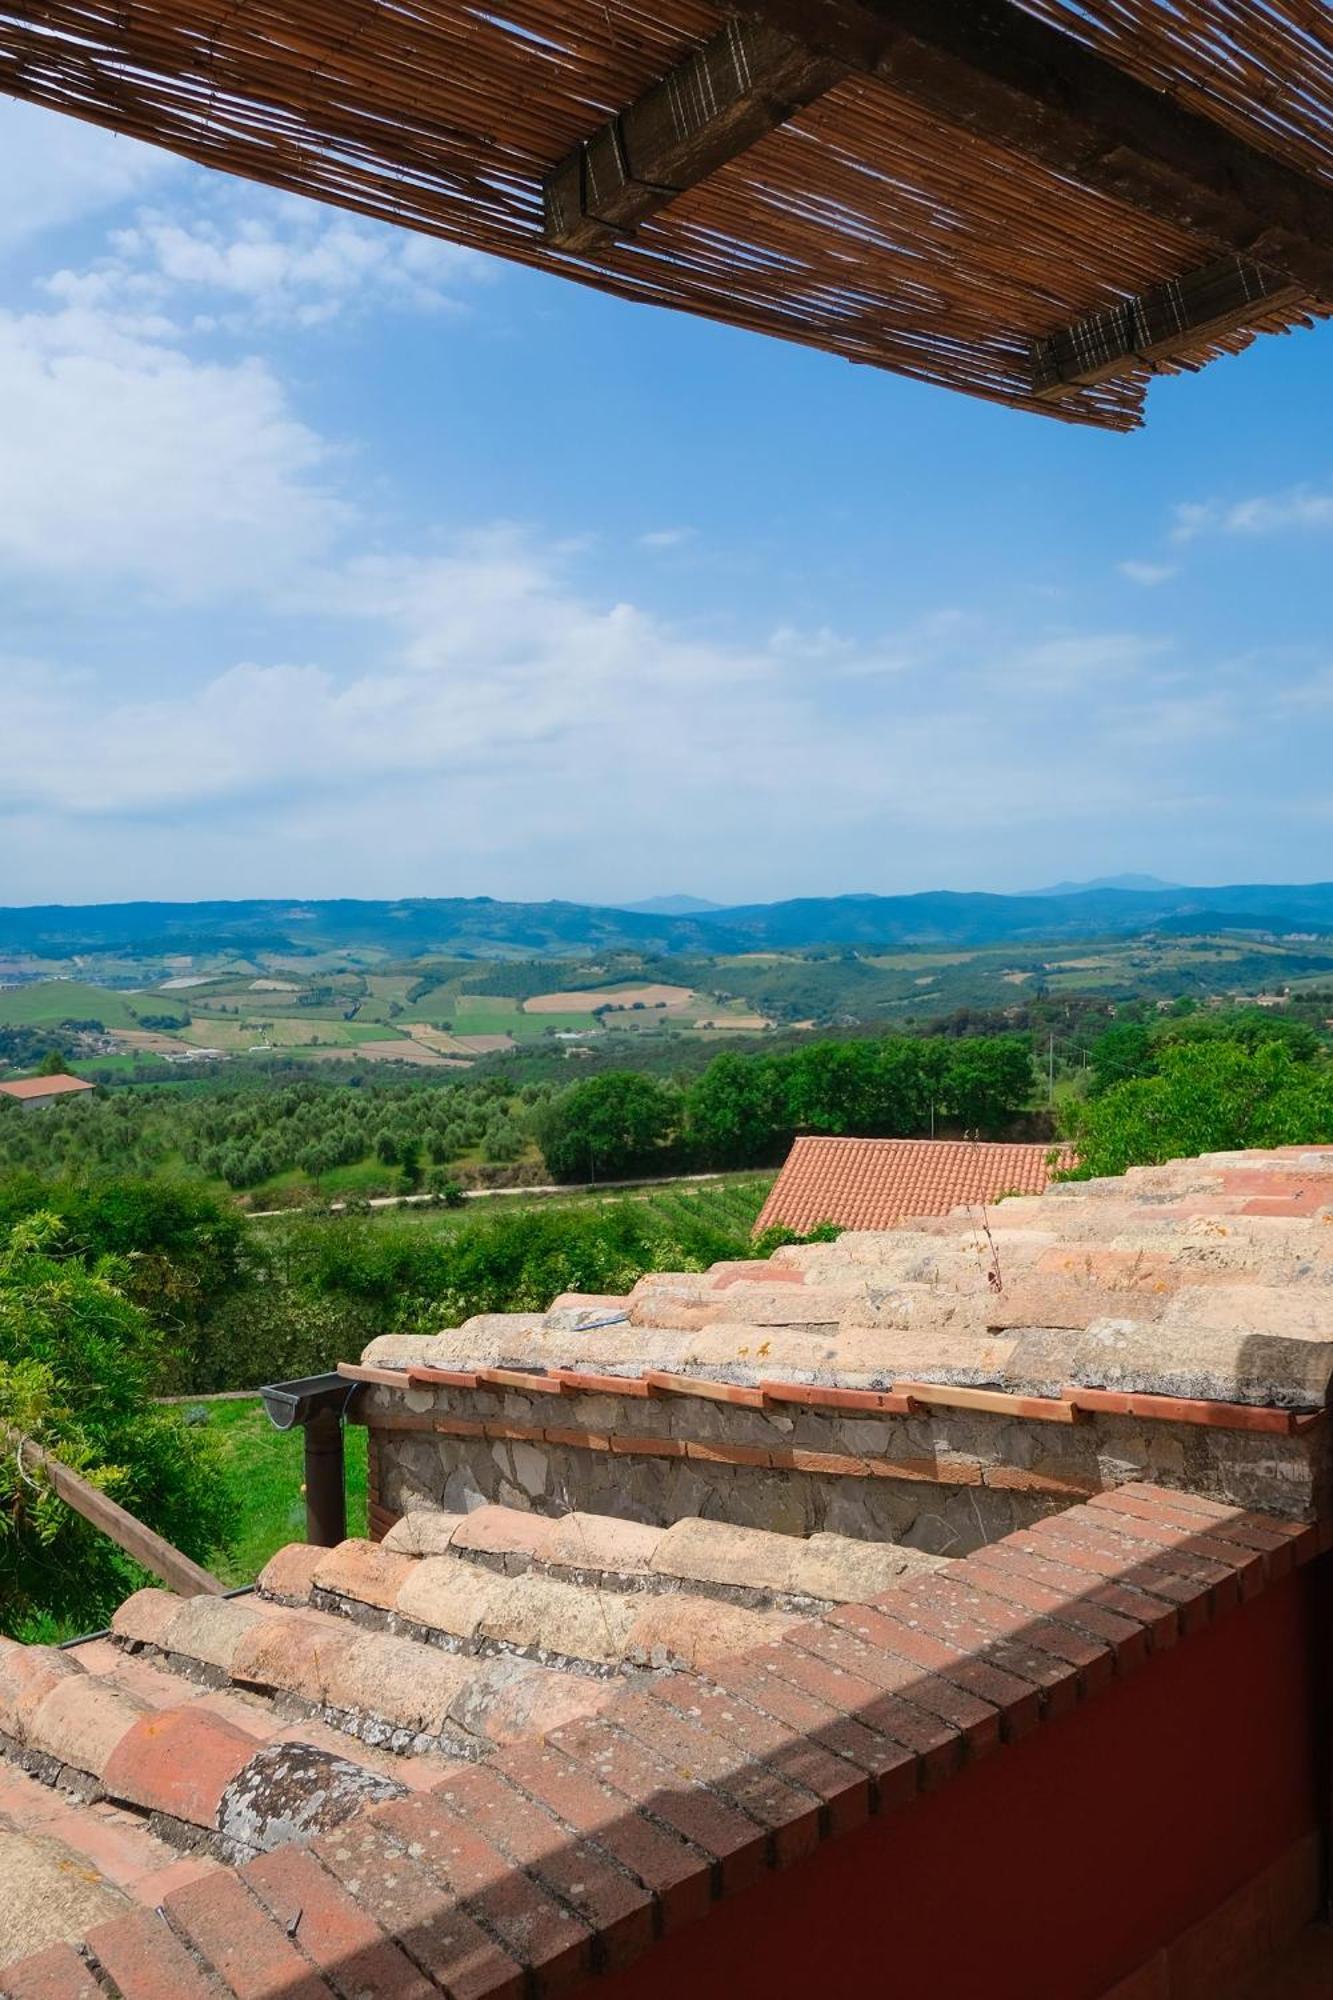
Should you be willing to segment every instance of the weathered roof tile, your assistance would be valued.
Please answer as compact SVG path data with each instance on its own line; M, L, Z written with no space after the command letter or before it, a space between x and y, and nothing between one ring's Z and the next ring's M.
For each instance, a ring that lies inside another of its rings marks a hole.
M229 1783L249 1761L257 1748L255 1739L220 1718L188 1706L142 1715L120 1738L106 1765L104 1780L109 1794L149 1811L168 1813L174 1818L199 1827L214 1827L221 1798Z
M462 1517L455 1529L450 1543L453 1548L470 1552L545 1556L556 1532L556 1522L546 1517L499 1505L485 1505Z
M290 1848L265 1855L241 1870L242 1878L277 1923L342 1993L364 1993L378 2000L430 2000L438 1992L368 1911L372 1898L360 1904L311 1854Z
M0 1730L21 1743L27 1743L33 1715L50 1692L61 1682L83 1675L83 1668L71 1656L53 1647L27 1646L0 1636Z
M441 1796L412 1798L375 1810L373 1821L433 1875L460 1896L514 1957L539 1979L543 1991L558 1992L587 1974L591 1966L591 1928L561 1907L554 1897L520 1868L513 1867L463 1811L452 1811Z
M316 1840L313 1852L355 1899L367 1901L387 1933L411 1939L412 1956L453 2000L522 2000L528 1988L522 1966L477 1923L450 1887L427 1869L384 1829L364 1817Z
M344 1595L365 1603L387 1609L392 1606L399 1590L413 1568L413 1558L362 1539L352 1539L327 1552L313 1571L312 1582L315 1588L336 1595Z
M760 1645L784 1634L797 1620L780 1612L752 1610L718 1601L670 1593L637 1598L635 1614L626 1643L626 1658L646 1666L680 1665L699 1669L726 1655Z
M707 1583L748 1587L780 1592L788 1591L798 1545L794 1537L717 1521L694 1518L680 1520L664 1531L651 1561L654 1571Z
M7 2000L105 2000L104 1991L87 1966L67 1944L61 1942L6 1968L0 1968L0 1994Z
M261 1571L255 1587L267 1597L301 1603L308 1601L313 1585L314 1574L328 1555L328 1550L301 1543L293 1543L277 1551Z
M182 1600L170 1591L153 1586L137 1591L118 1606L112 1617L110 1630L123 1642L165 1648L167 1631L173 1619L182 1606Z
M462 1515L437 1510L433 1508L422 1508L402 1516L384 1537L382 1547L395 1553L420 1557L447 1554L455 1530L463 1519Z
M606 1570L625 1575L637 1575L652 1567L652 1557L665 1531L636 1521L608 1515L573 1512L560 1516L545 1551L546 1562L575 1569Z
M146 1705L139 1698L85 1674L58 1679L37 1705L29 1721L27 1740L32 1747L78 1770L101 1777L115 1749L145 1713Z

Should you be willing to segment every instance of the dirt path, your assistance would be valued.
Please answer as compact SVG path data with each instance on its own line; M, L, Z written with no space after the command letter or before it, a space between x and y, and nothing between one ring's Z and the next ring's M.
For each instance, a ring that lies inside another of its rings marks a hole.
M568 1195L655 1188L664 1186L717 1181L726 1178L722 1172L715 1172L675 1175L658 1178L566 1184L542 1184L510 1187L467 1189L461 1190L464 1200L489 1199L499 1197ZM411 1194L401 1196L369 1198L370 1209L380 1209L408 1205L429 1205L439 1198L430 1194ZM308 1205L261 1211L245 1211L250 1219L274 1219L308 1212ZM344 1212L348 1205L344 1200L328 1203L326 1213Z

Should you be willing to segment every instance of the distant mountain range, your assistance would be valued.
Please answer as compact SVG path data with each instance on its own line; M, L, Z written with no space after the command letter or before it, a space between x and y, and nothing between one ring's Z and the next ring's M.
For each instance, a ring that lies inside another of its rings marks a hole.
M1163 891L1179 893L1182 886L1148 874L1121 874L1080 881L1065 881L1049 887L1027 893L1039 896L1058 897L1094 890L1109 889L1156 892Z
M825 948L865 951L988 945L1043 939L1162 932L1185 935L1218 930L1333 934L1333 884L1122 887L1113 881L1030 894L930 892L902 896L854 895L718 908L684 897L668 897L630 911L560 902L516 903L483 898L443 899L138 903L0 909L0 953L64 959L93 954L133 957L269 952L306 954L370 947L404 960L433 953L480 958L579 957L625 949L654 954L705 954Z
M681 916L710 914L716 912L722 907L712 902L687 895L670 895L650 899L640 902L614 906L632 914Z

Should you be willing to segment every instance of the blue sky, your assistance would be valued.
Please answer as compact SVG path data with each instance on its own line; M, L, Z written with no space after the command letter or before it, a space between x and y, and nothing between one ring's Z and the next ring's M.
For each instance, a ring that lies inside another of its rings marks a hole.
M1277 340L1152 392L1147 430L1126 440L1010 413L779 343L637 306L206 173L69 120L0 101L0 503L0 902L281 895L455 895L618 900L683 890L725 901L935 887L1012 889L1127 869L1201 882L1333 877L1330 370L1333 328Z

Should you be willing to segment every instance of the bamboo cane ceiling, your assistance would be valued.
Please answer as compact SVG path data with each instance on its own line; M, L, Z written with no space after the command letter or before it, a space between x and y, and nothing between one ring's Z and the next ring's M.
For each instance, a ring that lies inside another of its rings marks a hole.
M206 164L585 281L630 299L674 307L1007 403L1122 430L1138 422L1146 384L1159 369L1197 366L1266 332L1306 323L1325 308L1309 284L1255 299L1248 314L1150 361L1134 356L1106 379L1076 383L1053 404L1034 394L1033 343L1210 264L1217 242L948 120L882 76L851 72L652 214L592 250L572 251L549 240L542 183L583 142L724 29L728 13L704 0L505 0L503 13L434 0L0 0L0 90L164 146ZM1326 192L1333 188L1333 27L1327 7L1302 1L1025 0L1025 13L1048 23Z

